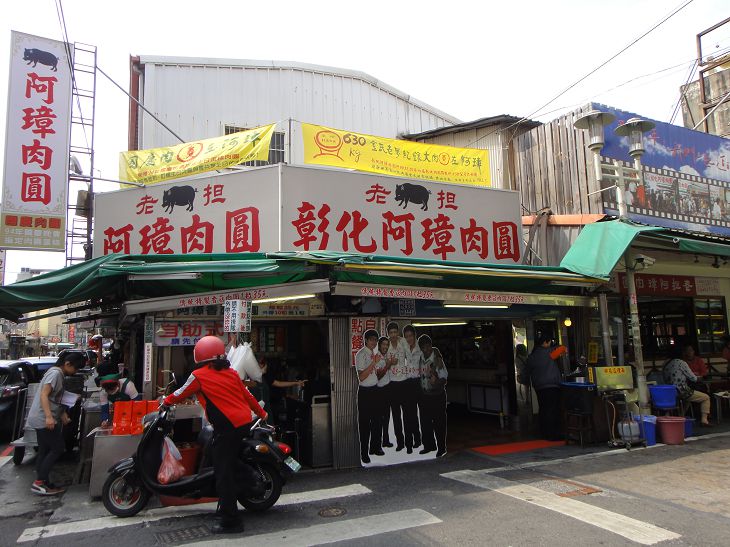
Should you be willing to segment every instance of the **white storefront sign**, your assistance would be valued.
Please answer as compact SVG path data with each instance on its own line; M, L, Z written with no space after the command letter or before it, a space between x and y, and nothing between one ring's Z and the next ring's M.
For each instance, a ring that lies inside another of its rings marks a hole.
M71 72L66 45L61 42L13 31L11 35L10 68L2 202L2 211L0 217L0 246L12 249L65 250L70 121L71 117Z
M287 166L274 166L260 169L102 194L96 197L94 256L112 253L171 254L293 251L334 251L404 257L514 264L521 261L521 224L519 197L517 192L330 170Z
M144 343L143 378L144 383L151 382L152 378L152 360L153 344L149 342Z
M95 195L94 256L101 256L112 253L137 254L187 254L274 251L278 243L278 219L277 210L278 196L278 169L261 169L190 180L185 180Z
M237 300L228 300L224 302L223 312L223 328L224 332L251 332L251 327L252 305L251 301L245 301Z

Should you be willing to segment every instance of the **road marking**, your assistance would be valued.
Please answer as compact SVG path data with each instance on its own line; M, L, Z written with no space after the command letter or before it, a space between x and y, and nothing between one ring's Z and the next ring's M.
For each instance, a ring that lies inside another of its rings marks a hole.
M0 468L1 468L12 459L12 456L0 456Z
M382 534L428 525L442 523L440 519L421 509L413 509L358 518L294 529L290 529L259 535L226 539L218 539L186 544L187 547L227 547L240 546L263 547L279 547L283 545L290 547L305 547L370 537Z
M561 497L535 487L501 478L481 471L463 470L443 474L441 476L506 495L565 515L580 521L616 534L643 545L652 545L666 540L677 539L680 535L671 531L582 502L572 498Z
M215 511L217 502L183 506L174 506L152 509L133 517L121 518L110 516L102 517L80 521L74 521L26 529L17 540L18 543L33 541L43 538L47 538L111 528L125 527L170 518L184 517L208 511ZM333 488L316 490L282 495L274 507L279 507L367 494L371 493L370 489L360 484L352 484Z

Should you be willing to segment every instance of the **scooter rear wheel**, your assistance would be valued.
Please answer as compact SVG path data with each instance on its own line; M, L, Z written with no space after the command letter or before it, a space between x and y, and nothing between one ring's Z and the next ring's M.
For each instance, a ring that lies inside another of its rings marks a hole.
M119 472L113 472L106 480L103 486L102 493L102 500L105 507L111 514L120 517L129 517L135 515L147 505L150 495L149 491L136 481L135 482L133 473L124 474Z
M253 469L260 475L262 480L271 484L262 497L249 497L244 494L239 495L238 499L239 503L249 511L256 512L261 512L266 510L273 506L279 499L283 486L283 480L280 474L272 467L266 464L256 464Z

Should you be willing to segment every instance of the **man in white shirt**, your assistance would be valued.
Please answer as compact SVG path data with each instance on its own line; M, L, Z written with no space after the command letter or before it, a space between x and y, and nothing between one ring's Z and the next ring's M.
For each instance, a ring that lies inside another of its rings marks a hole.
M355 366L359 381L358 394L358 421L361 455L361 461L366 464L371 462L369 455L384 455L380 443L380 436L382 432L377 387L378 378L376 368L381 359L380 355L377 351L378 333L374 330L367 330L363 336L364 345L355 356Z
M388 337L381 337L378 341L378 351L381 358L376 367L378 400L380 407L381 424L382 435L379 436L378 441L382 448L393 448L389 435L390 418L391 412L390 403L392 398L391 394L390 375L390 368L396 361L393 356L388 355L388 351L390 344Z
M413 445L413 436L411 430L411 426L413 419L409 401L409 382L408 365L406 361L406 351L407 343L400 335L400 328L396 322L389 322L386 328L390 344L388 355L394 360L390 368L391 400L391 410L396 441L396 451L400 451L406 448L408 454L412 453Z
M421 415L421 425L423 448L419 453L423 455L437 450L436 457L443 457L446 453L446 395L445 386L447 381L448 373L443 359L438 349L433 347L431 338L427 335L422 335L417 342L423 354L420 363L422 396Z
M405 393L406 415L411 418L406 425L406 436L410 436L411 440L410 445L414 448L421 446L421 431L419 425L419 409L421 396L420 365L422 354L417 342L415 328L411 325L406 325L403 330L404 351L408 376L406 394Z

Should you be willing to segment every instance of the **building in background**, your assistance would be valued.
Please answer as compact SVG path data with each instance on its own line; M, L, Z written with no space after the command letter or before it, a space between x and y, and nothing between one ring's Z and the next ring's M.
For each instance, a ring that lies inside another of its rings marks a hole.
M457 124L460 120L384 83L369 75L358 71L292 62L146 56L132 57L130 67L131 95L138 99L166 125L186 141L205 139L277 122L277 129L271 143L270 163L303 164L301 123L318 124L351 131L391 138ZM147 149L178 144L178 139L130 100L129 150Z
M725 137L730 136L730 51L727 47L720 48L719 42L711 40L717 31L724 32L729 28L730 17L697 35L698 56L697 63L699 70L698 79L681 88L682 96L681 104L684 125L688 128L695 128L701 131Z

